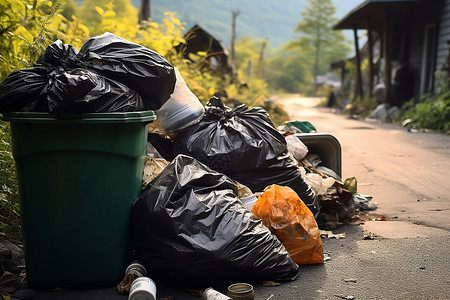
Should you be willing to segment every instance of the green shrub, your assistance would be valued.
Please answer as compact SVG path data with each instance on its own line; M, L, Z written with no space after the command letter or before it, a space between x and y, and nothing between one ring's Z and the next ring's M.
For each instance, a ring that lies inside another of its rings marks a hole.
M429 97L419 103L415 104L412 100L406 103L403 107L405 111L402 116L403 119L409 119L408 127L409 126L416 129L426 129L441 132L446 134L450 134L450 88L435 97Z
M9 124L2 121L0 124L0 222L1 236L14 241L21 241L22 237L21 229L19 201L15 165L11 150L11 139L10 135Z

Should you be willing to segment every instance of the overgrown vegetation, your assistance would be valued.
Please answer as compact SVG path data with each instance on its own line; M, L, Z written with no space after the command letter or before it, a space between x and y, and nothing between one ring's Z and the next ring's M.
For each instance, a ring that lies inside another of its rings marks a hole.
M39 0L30 1L24 0L9 0L0 2L0 82L14 70L31 67L40 55L51 42L58 31L58 25L62 18L57 12L60 7L60 1L53 4L49 1ZM0 128L0 235L14 241L18 241L22 239L20 223L20 215L18 191L14 159L12 155L10 129L8 123L1 121Z
M413 99L404 104L403 108L404 112L398 120L402 121L406 120L407 126L411 128L424 130L425 129L435 131L447 134L450 134L450 81L447 74L444 76L437 76L438 80L438 92L434 95L425 96L422 102L415 103Z
M11 151L11 146L10 142L11 140L9 127L7 123L2 122L0 125L0 229L1 236L13 241L21 241L22 238L21 233L21 226L19 202L17 180L16 176L15 163Z
M181 58L173 49L183 40L182 33L185 25L171 12L167 12L161 23L148 21L141 24L137 23L137 11L128 0L108 0L96 1L86 0L81 7L77 7L72 0L55 1L41 0L7 0L0 3L0 83L14 70L32 67L39 57L52 42L58 39L79 49L88 38L107 32L111 32L126 39L138 43L159 53L166 57L170 63L178 68L192 91L204 105L216 92L226 92L229 98L253 106L264 106L269 111L274 122L279 124L287 119L286 113L274 104L263 102L269 95L267 83L259 77L246 78L246 85L233 83L229 78L224 80L199 68L205 58L202 53L192 56L189 60ZM9 124L1 120L0 133L0 235L14 241L21 241L20 215L18 191L14 160L12 154Z

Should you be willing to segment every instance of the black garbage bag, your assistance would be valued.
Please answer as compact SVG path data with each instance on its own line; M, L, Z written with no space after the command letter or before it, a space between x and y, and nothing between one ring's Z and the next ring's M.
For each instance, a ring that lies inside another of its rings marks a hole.
M169 98L174 89L175 81L175 73L174 69L163 56L151 50L139 45L128 41L110 33L106 33L100 36L89 39L83 46L80 52L71 45L64 44L59 39L48 46L44 53L38 60L33 68L12 72L0 85L0 112L19 111L39 111L63 113L116 112L140 111L160 108Z
M47 69L40 67L34 67L32 68L14 71L7 77L4 80L0 85L0 112L25 111L40 111L40 109L35 108L40 104L45 104L46 98L45 89L48 83L47 74ZM41 110L45 111L45 108Z
M154 133L148 133L147 138L147 143L150 143L162 157L163 158L168 161L172 161L175 157L176 155L173 154L173 144L171 140L167 138L165 138L158 134Z
M174 67L161 55L156 52L136 43L131 42L111 33L107 32L99 36L88 39L83 45L78 55L80 61L84 67L97 72L109 78L116 80L138 92L143 99L145 108L151 110L157 110L169 99L174 90L176 79Z
M248 187L254 192L262 192L265 187L274 184L291 187L298 195L316 217L320 210L319 203L312 188L305 182L295 161L288 153L286 140L275 128L265 110L259 107L249 109L244 104L232 109L223 105L219 98L214 97L207 103L204 117L200 122L180 131L174 139L174 153L192 156L209 167L224 174Z
M179 132L174 140L175 152L190 155L215 170L226 174L239 172L261 167L271 160L276 159L278 155L286 151L287 147L285 139L274 127L265 110L259 107L249 109L243 104L233 109L224 106L219 97L213 97L206 105L204 118L198 123Z
M57 69L51 72L50 71L47 89L47 105L50 112L64 113L109 112L125 112L145 110L142 100L139 94L125 85L119 82L83 69L78 68L67 71L60 71Z
M57 75L64 74L65 70L72 70L78 51L74 46L63 44L61 40L57 40L46 48L45 52L38 59L34 67L31 68L14 71L4 80L0 86L0 112L19 111L43 111L52 112L47 102L48 91L52 89L52 85L54 82L53 76ZM91 88L85 92L86 89L82 84L68 93L69 98L63 98L68 95L60 95L58 103L64 100L70 101L81 92L87 93Z
M63 44L62 40L57 40L48 46L45 51L38 59L35 65L36 67L40 66L46 68L50 71L55 68L71 69L77 66L77 56L79 52L73 45L67 44Z
M152 277L180 282L190 287L196 286L203 287L214 284L226 284L236 282L259 282L263 280L283 281L296 279L299 267L291 259L287 251L281 243L260 220L255 218L241 203L237 195L237 186L226 175L216 172L189 156L178 155L145 189L132 206L131 223L131 236L136 258L143 263L152 273Z

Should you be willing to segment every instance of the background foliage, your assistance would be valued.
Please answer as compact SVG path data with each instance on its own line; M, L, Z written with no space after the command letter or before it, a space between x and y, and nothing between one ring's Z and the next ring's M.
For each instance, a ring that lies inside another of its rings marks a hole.
M422 130L431 130L441 132L446 134L450 134L450 79L448 75L445 71L438 71L436 75L438 91L435 95L428 95L424 97L420 103L415 103L413 99L405 103L403 107L404 113L400 116L399 120L407 124L408 127Z
M207 72L200 72L198 67L205 58L200 52L189 60L181 58L173 49L183 40L184 24L171 12L166 12L161 22L157 23L150 20L138 25L137 11L128 0L87 0L79 7L71 0L60 1L36 0L7 0L0 2L0 81L7 77L12 71L32 67L38 58L53 41L59 39L66 44L71 44L79 50L87 39L108 31L149 48L163 55L175 66L179 68L189 87L204 104L215 92L224 91L234 100L252 105L264 105L264 99L268 96L266 83L260 78L248 78L246 88L227 79L218 78ZM21 238L19 200L14 160L12 154L9 124L2 121L0 125L0 161L1 165L0 176L0 223L1 235L18 242ZM269 106L278 116L284 113Z

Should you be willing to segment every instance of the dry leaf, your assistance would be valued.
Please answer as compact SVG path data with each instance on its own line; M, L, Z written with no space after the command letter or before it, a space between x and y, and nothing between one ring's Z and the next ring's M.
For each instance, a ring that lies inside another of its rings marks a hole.
M261 285L266 286L278 286L281 284L276 282L270 281L263 281L261 284Z

